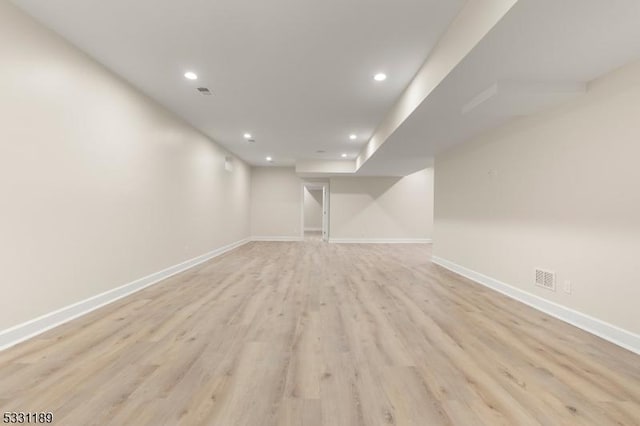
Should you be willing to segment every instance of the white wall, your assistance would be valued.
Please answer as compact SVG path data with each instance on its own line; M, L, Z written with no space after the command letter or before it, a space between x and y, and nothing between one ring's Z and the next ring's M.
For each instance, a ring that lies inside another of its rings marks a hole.
M300 239L302 231L302 182L295 173L294 167L253 167L251 178L251 235L255 238L265 238Z
M330 179L330 237L331 241L348 240L426 240L431 238L433 217L433 169L426 169L402 178L390 177L339 177Z
M236 158L233 172L225 172L223 149L67 43L29 18L8 2L0 2L0 179L0 290L3 300L0 316L0 330L97 294L249 236L249 206L250 168Z
M313 189L309 190L305 186L303 198L304 208L304 230L317 231L322 230L322 215L323 191L320 189Z
M640 333L640 259L640 62L636 62L593 82L584 97L560 108L514 122L436 158L434 255L539 296L635 333ZM560 288L554 293L533 285L533 271L536 266L556 271ZM572 294L563 293L562 286L565 279L572 282Z

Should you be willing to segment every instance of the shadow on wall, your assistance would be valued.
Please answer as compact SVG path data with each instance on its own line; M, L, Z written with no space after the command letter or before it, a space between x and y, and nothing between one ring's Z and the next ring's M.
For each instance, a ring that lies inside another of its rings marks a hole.
M384 214L385 219L394 222L398 222L398 226L403 227L401 219L398 219L398 205L392 202L388 202L389 198L395 199L393 189L404 178L400 177L365 177L361 178L352 178L342 184L332 195L340 195L347 196L352 195L359 198L361 201L363 196L369 200L364 203L359 205L361 211L357 212L352 212L353 216L351 221L360 221L369 214L369 209L373 208ZM390 193L386 201L381 201L387 193ZM383 220L380 216L378 220Z
M320 205L322 205L323 201L322 194L322 190L320 189L307 189L308 192L311 197Z
M365 178L353 177L341 184L339 188L333 189L331 190L332 194L367 194L373 199L378 199L388 191L402 179L402 177L367 177Z
M323 189L310 189L305 187L303 204L304 202L304 227L305 231L317 231L322 229L323 223Z
M431 238L433 210L433 169L426 169L403 177L342 177L332 178L330 182L331 235L333 239L383 240L425 240Z

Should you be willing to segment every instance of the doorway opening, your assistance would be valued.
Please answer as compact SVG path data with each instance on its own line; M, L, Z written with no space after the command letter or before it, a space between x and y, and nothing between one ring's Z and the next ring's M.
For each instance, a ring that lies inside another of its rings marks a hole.
M303 194L302 199L302 221L303 239L306 241L328 241L329 235L329 210L328 183L324 182L303 182L302 189Z

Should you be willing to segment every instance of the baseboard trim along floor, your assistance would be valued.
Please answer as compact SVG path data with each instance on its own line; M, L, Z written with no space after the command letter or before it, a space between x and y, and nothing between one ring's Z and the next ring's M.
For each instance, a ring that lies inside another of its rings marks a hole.
M490 288L540 311L559 319L635 353L640 355L640 336L634 333L603 321L585 314L550 301L507 284L445 259L433 256L432 262L477 283Z
M427 244L432 242L432 239L410 238L330 238L329 241L331 243L359 243L368 244L366 243L375 244L411 244L415 243L420 244Z
M214 250L131 282L46 314L34 319L4 330L0 331L0 351L8 348L67 322L91 312L97 309L166 279L241 246L251 241L247 238Z
M250 241L263 242L290 242L303 241L303 237L289 236L253 236Z

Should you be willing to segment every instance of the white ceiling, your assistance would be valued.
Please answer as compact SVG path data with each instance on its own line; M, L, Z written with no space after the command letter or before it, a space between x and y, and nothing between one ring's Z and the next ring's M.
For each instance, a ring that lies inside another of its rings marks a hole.
M463 5L463 0L110 0L15 0L20 7L224 146L252 164L265 165L265 155L271 155L279 166L303 159L338 159L344 151L354 158L422 64L442 33ZM380 70L390 77L383 83L375 83L371 77ZM189 69L200 76L197 82L189 82L182 76ZM209 97L199 95L195 88L200 86L208 87L214 94ZM257 139L254 145L243 140L244 132L249 132ZM350 132L358 135L358 141L348 141Z
M431 163L434 155L491 128L502 124L520 114L527 114L584 93L585 83L630 61L640 58L640 0L520 0L476 47L446 78L358 171L362 175L406 175ZM494 94L489 93L495 85Z
M266 165L265 156L273 156L275 165L313 164L324 176L356 169L354 160L385 116L393 116L395 103L458 12L465 6L465 0L180 0L14 0L19 6L174 112L253 165ZM589 81L640 56L640 0L520 0L355 173L359 175L405 175L432 164L434 155L521 114L528 114L583 93ZM390 76L384 83L373 82L372 76L381 70ZM197 82L187 81L182 75L189 69L201 76ZM200 86L209 87L214 96L201 96L195 89ZM249 131L257 140L253 145L242 138ZM342 152L349 153L348 161L338 161ZM355 143L347 137L353 132L359 136Z

